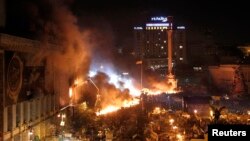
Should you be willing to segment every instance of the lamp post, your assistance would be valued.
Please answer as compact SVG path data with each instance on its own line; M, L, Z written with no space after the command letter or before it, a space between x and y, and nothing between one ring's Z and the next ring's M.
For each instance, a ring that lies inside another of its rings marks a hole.
M97 94L99 94L99 88L97 86L89 76L88 79L94 86L97 90Z
M33 137L34 131L32 127L28 126L28 140L31 141L33 140Z
M59 114L58 117L60 118L61 116L60 126L65 126L65 121L63 120L67 117L66 116L65 114Z
M64 137L64 133L63 128L65 125L65 120L64 119L66 118L66 114L62 113L64 114L60 113L58 114L58 118L61 118L60 124L61 128L62 138L63 141Z
M93 84L97 91L96 100L95 105L95 109L96 107L98 111L99 110L98 103L99 105L100 99L100 92L99 94L100 91L98 87L97 86L89 76L88 79L92 84Z

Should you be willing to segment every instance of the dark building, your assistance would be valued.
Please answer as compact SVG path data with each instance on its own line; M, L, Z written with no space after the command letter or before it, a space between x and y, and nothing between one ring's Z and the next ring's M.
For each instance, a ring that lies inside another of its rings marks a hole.
M134 41L135 50L135 54L136 58L141 59L142 56L141 55L143 51L145 43L145 38L144 40L145 36L145 32L143 27L134 27L134 37L135 43Z
M177 64L186 64L188 63L187 58L187 51L186 34L185 27L183 26L178 26L177 29L174 30L174 36L173 40L174 50L173 54L174 54L176 61Z
M195 114L201 117L208 118L211 116L210 111L211 111L210 106L212 100L211 97L207 96L193 96L189 97L183 97L183 107L184 111L188 112L190 114Z
M18 3L6 6L8 4L13 1L0 0L0 141L25 141L39 139L45 139L45 137L53 135L52 124L52 117L60 110L59 99L60 92L55 92L54 89L57 84L54 84L54 78L57 77L48 66L54 61L45 59L38 63L32 62L34 55L38 53L39 49L43 44L39 41L12 35L18 32L21 34L25 34L25 32L20 32L22 25L19 27L11 28L15 22L10 20L15 18L16 15L10 12L14 6L21 7ZM13 12L19 12L20 8ZM16 27L20 25L20 23L16 23ZM15 20L19 20L20 16ZM52 46L51 43L48 47ZM22 23L22 20L18 21Z
M59 110L59 103L58 96L52 91L45 87L49 84L52 79L50 79L52 74L48 74L46 63L42 62L38 64L34 64L30 62L33 56L37 52L40 43L37 41L19 37L6 34L0 34L0 104L0 140L5 141L9 140L20 141L25 141L33 139L36 137L43 138L48 135L50 131L45 127L51 125L49 118Z

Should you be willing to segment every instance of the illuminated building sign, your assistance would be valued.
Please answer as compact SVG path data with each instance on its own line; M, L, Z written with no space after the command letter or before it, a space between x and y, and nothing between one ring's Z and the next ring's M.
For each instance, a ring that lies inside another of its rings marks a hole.
M169 25L169 23L149 23L145 25L147 26L160 27L168 27Z
M156 21L167 22L168 21L167 17L151 17L151 21Z
M134 27L135 30L143 30L143 28L141 27Z
M178 26L177 29L185 29L185 26Z

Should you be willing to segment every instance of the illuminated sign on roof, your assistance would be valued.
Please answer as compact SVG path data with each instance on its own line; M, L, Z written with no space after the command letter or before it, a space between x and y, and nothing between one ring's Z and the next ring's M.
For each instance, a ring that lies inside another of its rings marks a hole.
M143 27L134 27L135 30L143 30Z
M167 22L168 21L167 17L161 17L163 16L159 17L151 17L151 21L156 21Z
M177 26L177 29L185 29L185 26Z
M168 27L169 25L169 23L147 23L146 26L149 27L147 26L160 27Z

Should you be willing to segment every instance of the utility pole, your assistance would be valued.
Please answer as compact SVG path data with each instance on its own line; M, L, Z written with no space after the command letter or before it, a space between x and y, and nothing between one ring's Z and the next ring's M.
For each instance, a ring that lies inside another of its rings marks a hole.
M97 86L89 76L88 80L93 84L97 91L96 100L95 105L95 109L96 107L98 112L100 110L100 106L99 108L100 104L99 106L101 99L101 97L99 92L100 92L99 88Z

